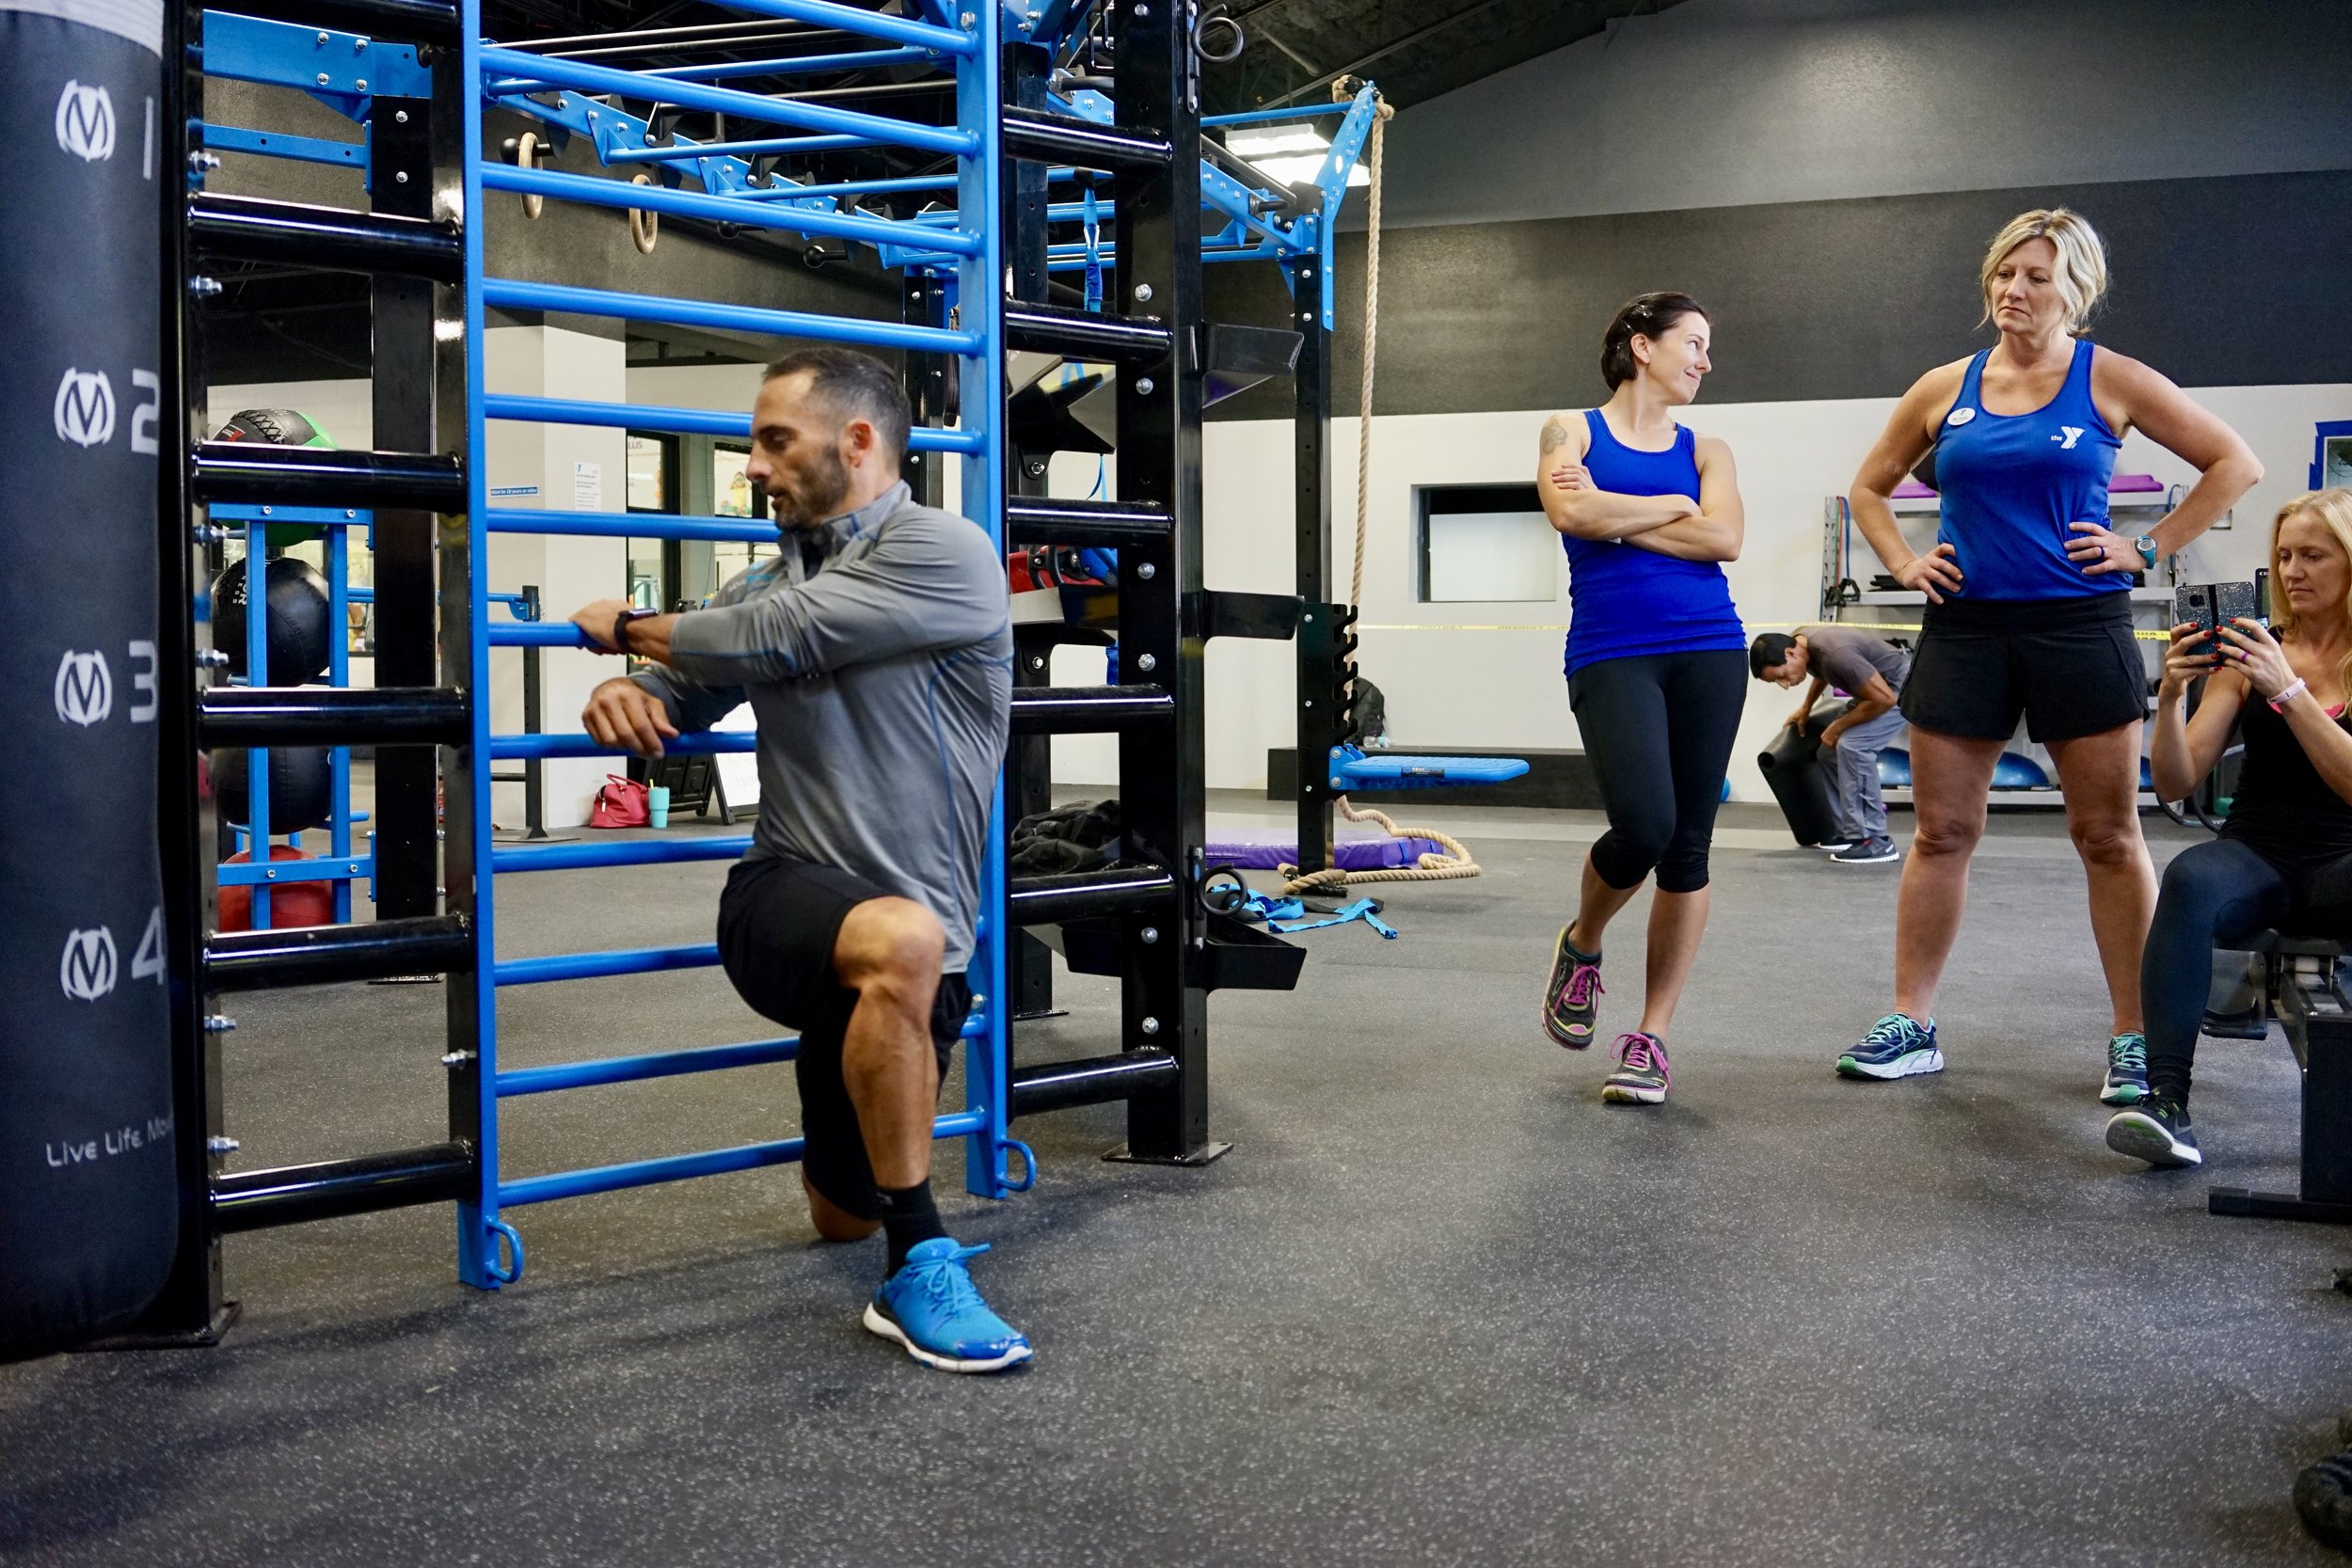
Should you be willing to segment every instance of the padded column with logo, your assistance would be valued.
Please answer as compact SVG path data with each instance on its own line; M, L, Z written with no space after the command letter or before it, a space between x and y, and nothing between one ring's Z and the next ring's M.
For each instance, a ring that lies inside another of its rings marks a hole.
M15 750L0 785L0 1356L34 1354L129 1320L159 1291L172 1260L177 1227L168 997L156 819L158 586L153 537L157 463L160 216L161 4L43 0L38 15L0 6L0 194L12 239L0 255L0 281L15 328L0 401L11 436L8 483L0 486L0 548L11 564L9 656L0 674L0 723Z

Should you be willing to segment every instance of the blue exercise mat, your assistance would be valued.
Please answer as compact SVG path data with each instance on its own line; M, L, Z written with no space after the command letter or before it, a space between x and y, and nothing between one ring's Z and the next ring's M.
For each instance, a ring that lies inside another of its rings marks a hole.
M1359 786L1391 790L1502 783L1528 773L1530 765L1523 759L1383 753L1368 754L1350 745L1330 761L1331 786L1337 788Z

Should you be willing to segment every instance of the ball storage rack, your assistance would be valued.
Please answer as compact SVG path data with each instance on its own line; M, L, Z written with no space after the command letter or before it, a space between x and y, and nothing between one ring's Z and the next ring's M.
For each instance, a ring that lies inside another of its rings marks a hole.
M555 311L901 353L917 411L913 469L960 464L957 507L1000 548L1039 543L1118 550L1120 685L1016 687L1013 735L1116 734L1129 863L1107 872L1009 879L1002 783L985 867L961 1105L935 1119L934 1137L963 1140L969 1190L1004 1198L1038 1178L1013 1119L1080 1103L1126 1104L1125 1159L1193 1165L1224 1150L1208 1133L1208 993L1294 986L1304 952L1204 908L1203 654L1212 637L1293 638L1306 596L1216 593L1202 583L1201 412L1216 387L1294 372L1301 404L1301 535L1323 500L1332 226L1375 105L1371 87L1322 110L1342 121L1320 176L1294 189L1203 139L1193 4L913 2L899 14L831 0L731 0L731 11L848 38L834 55L930 70L952 85L953 119L939 123L485 41L477 0L245 0L233 10L167 7L165 166L187 171L167 193L161 535L166 581L164 834L178 1125L183 1242L169 1286L126 1343L213 1343L235 1318L220 1267L224 1234L429 1203L454 1206L459 1280L488 1291L520 1278L525 1254L512 1213L540 1201L795 1162L799 1138L545 1172L508 1172L499 1151L505 1104L532 1095L791 1060L790 1037L526 1067L501 1063L498 1000L505 988L716 965L712 944L498 958L497 879L532 872L737 858L748 838L495 845L488 804L493 763L604 754L585 734L494 734L488 699L491 647L578 647L569 624L501 618L483 566L494 532L772 543L764 521L491 506L483 454L491 420L747 436L748 414L485 393L485 310ZM441 981L447 1133L432 1145L294 1165L243 1165L221 1097L221 1058L237 992L427 975ZM547 283L485 272L485 195L498 192L866 246L905 277L903 320L881 320ZM373 451L207 442L203 315L221 262L363 273L372 280ZM373 918L290 930L216 931L217 825L197 782L201 749L338 747L338 821L348 829L348 747L374 747ZM286 688L224 678L202 592L217 530L276 520L372 530L375 685ZM1004 419L1010 355L1117 367L1117 499L1014 494ZM1116 1048L1077 1061L1015 1065L1005 956L1015 934L1051 928L1122 990ZM369 210L344 211L206 191L223 151L363 167ZM362 136L347 143L208 123L208 75L298 88L349 117ZM1276 334L1204 322L1203 262L1273 260L1290 278L1299 318ZM485 141L485 112L503 106L596 148L604 176L517 165ZM952 160L953 173L797 183L777 172L794 152L855 148ZM881 216L860 200L914 180L956 207ZM723 139L694 144L659 121L665 112L723 116ZM747 733L704 733L674 747L686 754L751 749ZM1078 55L1109 67L1116 92L1064 82ZM1085 175L1082 200L1047 200L1052 182ZM1086 275L1082 305L1062 303L1061 273ZM1327 528L1301 575L1327 571Z

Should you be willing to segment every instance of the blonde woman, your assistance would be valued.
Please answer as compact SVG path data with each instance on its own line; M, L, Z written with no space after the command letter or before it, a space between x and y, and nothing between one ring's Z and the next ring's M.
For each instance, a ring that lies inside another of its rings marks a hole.
M2150 366L2094 345L2081 334L2108 277L2103 245L2089 222L2065 208L2022 214L1994 237L1979 268L1985 320L1998 329L1995 345L1928 372L1904 396L1851 485L1853 517L1897 580L1925 594L1924 628L1900 706L1912 726L1915 836L1899 892L1894 1008L1836 1063L1841 1075L1886 1081L1943 1068L1933 1011L1935 993L1961 924L1971 856L1982 833L1993 768L2020 720L2056 759L2071 837L2088 873L2091 922L2112 1007L2103 1102L2136 1103L2146 1088L2138 969L2157 887L2136 812L2146 685L2128 611L2130 578L2197 538L2261 477L2261 467L2239 436ZM2110 528L2106 496L2118 448L2134 427L2201 471L2178 506L2148 533L2130 538ZM1922 555L1902 541L1886 498L1932 446L1943 503L1938 544Z
M2334 488L2299 496L2278 512L2272 530L2271 630L2241 619L2209 639L2193 626L2176 626L2160 689L2150 767L2157 792L2165 800L2184 799L2215 766L2236 725L2243 724L2244 768L2220 838L2185 849L2168 865L2146 949L2141 981L2149 1046L2148 1098L2109 1120L2108 1147L2156 1165L2180 1166L2202 1162L2187 1113L2193 1054L2208 989L2211 947L2273 926L2328 937L2352 928L2352 740L2342 717L2352 674L2352 490ZM2210 673L2194 719L2183 719L2187 686Z

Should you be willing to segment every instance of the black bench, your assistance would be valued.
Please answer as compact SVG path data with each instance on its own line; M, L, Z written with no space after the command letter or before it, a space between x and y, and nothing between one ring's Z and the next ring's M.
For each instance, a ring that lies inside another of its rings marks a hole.
M2241 1188L2214 1188L2209 1191L2209 1212L2352 1224L2352 1001L2344 990L2344 945L2332 941L2295 938L2268 929L2243 942L2225 944L2217 951L2247 954L2251 1006L2207 1012L2204 1032L2229 1037L2264 1038L2273 1019L2280 1025L2301 1070L2300 1191L2294 1195L2260 1193Z

